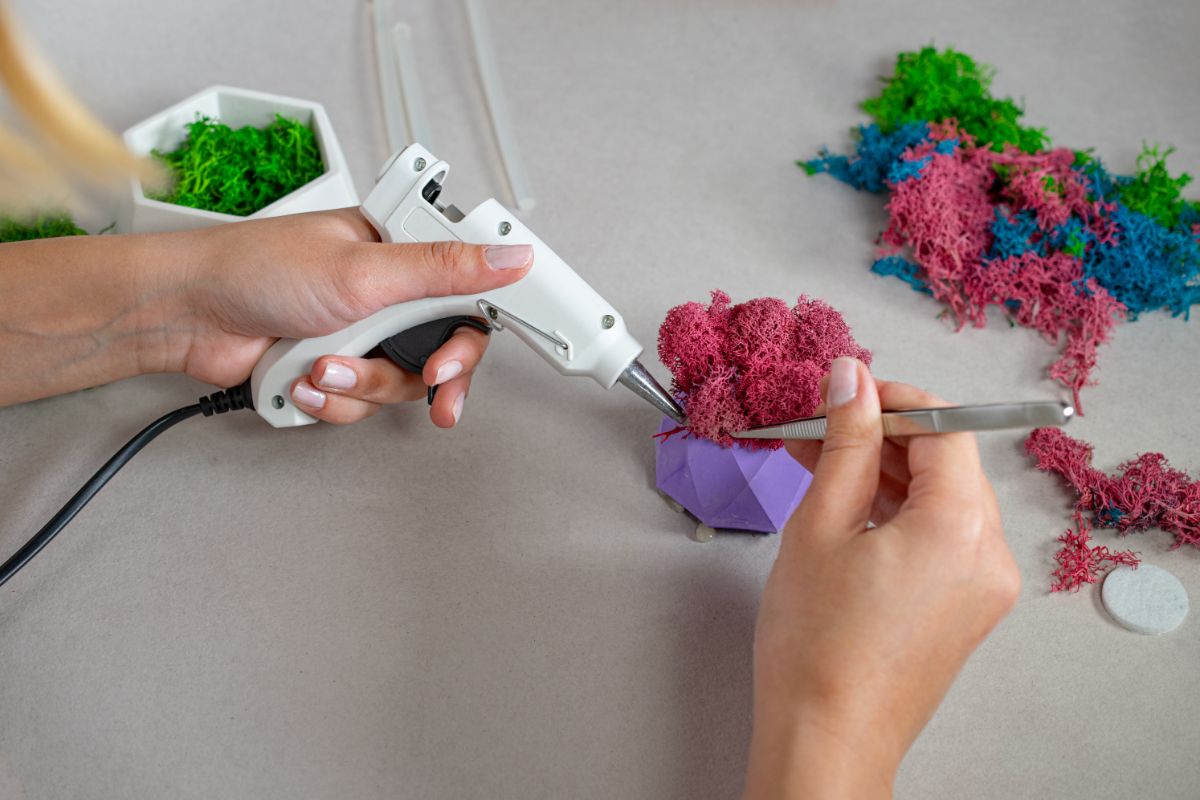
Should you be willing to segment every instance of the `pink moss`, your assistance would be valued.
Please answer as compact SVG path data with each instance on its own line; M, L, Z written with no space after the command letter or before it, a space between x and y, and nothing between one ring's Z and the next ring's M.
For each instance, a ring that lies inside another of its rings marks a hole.
M994 218L994 211L987 194L995 179L989 159L982 157L964 157L957 152L949 154L933 153L919 180L906 180L894 185L887 207L891 220L881 237L890 253L907 246L925 272L924 277L935 297L949 305L961 328L969 321L978 326L986 323L982 308L973 305L961 288L965 278L981 269L983 257L991 243L990 228Z
M1082 585L1094 583L1110 569L1118 565L1125 565L1136 568L1139 562L1137 555L1130 551L1111 552L1103 545L1089 546L1090 538L1088 527L1081 517L1077 517L1077 531L1067 530L1058 540L1063 545L1054 557L1059 566L1053 573L1051 592L1067 591L1076 592Z
M1158 528L1175 535L1174 549L1186 544L1200 549L1200 482L1183 471L1172 468L1162 453L1146 453L1122 463L1113 474L1106 474L1091 465L1093 451L1091 445L1073 438L1056 428L1041 428L1032 432L1025 445L1028 452L1036 457L1039 470L1058 472L1079 495L1074 508L1078 520L1090 513L1096 525L1115 529L1121 534Z
M992 151L975 151L992 163L994 171L1006 173L1008 179L1000 194L1009 204L1012 211L1030 210L1036 215L1039 226L1044 232L1065 224L1072 215L1084 220L1090 220L1097 216L1097 204L1088 200L1088 193L1083 174L1073 169L1075 155L1071 150L1063 148L1032 154L1022 152L1010 146L1000 153Z
M963 281L962 290L971 309L982 308L990 304L1001 305L1020 324L1038 331L1049 342L1057 344L1061 335L1066 342L1059 358L1050 368L1050 376L1072 390L1076 410L1081 408L1079 392L1083 386L1094 384L1090 376L1096 365L1097 350L1110 336L1112 329L1125 315L1126 308L1093 279L1084 280L1081 261L1061 251L1046 257L1029 251L988 265Z
M690 432L728 447L733 444L732 432L811 415L820 403L819 383L835 357L851 356L870 364L871 353L857 344L840 313L822 301L801 296L794 308L775 298L761 298L734 305L727 294L714 290L711 305L690 302L670 309L659 331L659 357L673 375L672 387L687 412ZM749 447L779 448L780 441L756 440L742 443Z
M1050 369L1050 376L1072 390L1076 409L1080 409L1080 388L1090 384L1098 347L1108 339L1114 326L1126 315L1126 308L1093 279L1085 280L1082 260L1061 251L1045 256L1033 250L999 261L984 261L991 245L996 212L993 195L998 170L1005 172L1004 196L1013 211L1032 211L1045 232L1062 225L1073 215L1083 219L1100 240L1109 241L1116 234L1102 204L1089 201L1082 176L1072 168L1074 154L1065 148L1031 155L1010 147L1001 153L975 147L972 139L947 122L932 132L935 140L959 139L953 152L939 152L935 141L911 147L902 160L929 159L918 180L903 180L891 185L892 194L887 207L891 222L882 235L885 254L907 247L924 270L923 279L934 296L949 306L961 328L968 323L984 328L988 306L1000 306L1020 324L1033 328L1054 344L1064 340L1064 351Z
M931 140L914 146L901 157L901 162L922 162L919 179L890 181L889 225L882 235L882 254L891 255L906 247L923 270L921 281L937 299L948 304L960 329L967 324L985 327L988 306L1000 306L1019 324L1033 328L1053 344L1063 340L1063 353L1050 369L1050 376L1071 389L1078 410L1080 388L1090 384L1098 347L1108 339L1112 329L1127 314L1127 308L1094 280L1085 280L1081 259L1060 250L1045 256L1034 249L1002 260L989 260L998 200L1002 200L1009 213L1032 212L1044 236L1074 218L1080 219L1098 242L1114 243L1117 229L1110 217L1111 205L1089 199L1083 175L1073 167L1076 155L1064 148L1029 155L1010 146L1002 152L976 147L974 140L949 121L932 127ZM944 145L952 139L957 145L950 151Z

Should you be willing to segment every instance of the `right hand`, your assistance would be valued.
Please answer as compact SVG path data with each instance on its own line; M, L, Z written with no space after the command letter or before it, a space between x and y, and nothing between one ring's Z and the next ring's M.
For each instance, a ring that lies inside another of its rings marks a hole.
M933 713L966 659L1016 602L1020 576L1005 542L994 493L981 467L973 435L962 433L884 439L880 419L881 404L890 410L947 405L939 399L908 385L874 380L864 365L852 359L838 359L822 388L829 429L823 444L788 443L790 451L814 473L813 483L786 529L760 607L755 645L755 720L746 798L887 797L902 757Z

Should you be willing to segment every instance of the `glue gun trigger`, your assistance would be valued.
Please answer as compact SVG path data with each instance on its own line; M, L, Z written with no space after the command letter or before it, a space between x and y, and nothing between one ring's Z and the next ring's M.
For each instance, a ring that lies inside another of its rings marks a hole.
M403 370L420 375L429 357L448 341L457 329L466 326L487 334L492 329L482 320L469 316L455 316L427 322L396 334L382 341L368 356L376 355L379 350ZM427 402L432 406L437 386L429 386L427 393Z

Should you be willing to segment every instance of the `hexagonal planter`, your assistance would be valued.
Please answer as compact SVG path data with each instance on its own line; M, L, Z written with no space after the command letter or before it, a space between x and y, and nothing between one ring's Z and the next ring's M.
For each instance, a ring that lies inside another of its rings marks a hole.
M658 443L656 455L656 485L657 489L710 529L726 529L773 534L783 527L802 499L812 480L812 475L784 450L749 449L739 446L724 448L708 440L690 436L676 435ZM671 431L677 424L665 418L659 432ZM712 536L697 535L698 540L704 541Z
M117 213L117 230L124 233L156 232L199 228L234 221L358 205L359 199L328 115L321 104L274 94L215 85L200 92L128 129L123 136L125 143L135 153L148 156L152 150L169 151L177 148L186 135L185 126L196 119L198 114L214 118L234 128L248 125L263 127L271 123L277 113L310 125L314 132L326 170L321 176L247 217L243 217L187 207L152 199L146 196L140 181L131 181L128 194Z

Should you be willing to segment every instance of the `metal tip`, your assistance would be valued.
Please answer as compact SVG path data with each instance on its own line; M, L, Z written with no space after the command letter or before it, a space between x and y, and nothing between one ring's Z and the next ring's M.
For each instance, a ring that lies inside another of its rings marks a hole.
M687 420L682 410L672 397L661 386L639 361L635 360L619 376L618 381L680 425L686 426Z

